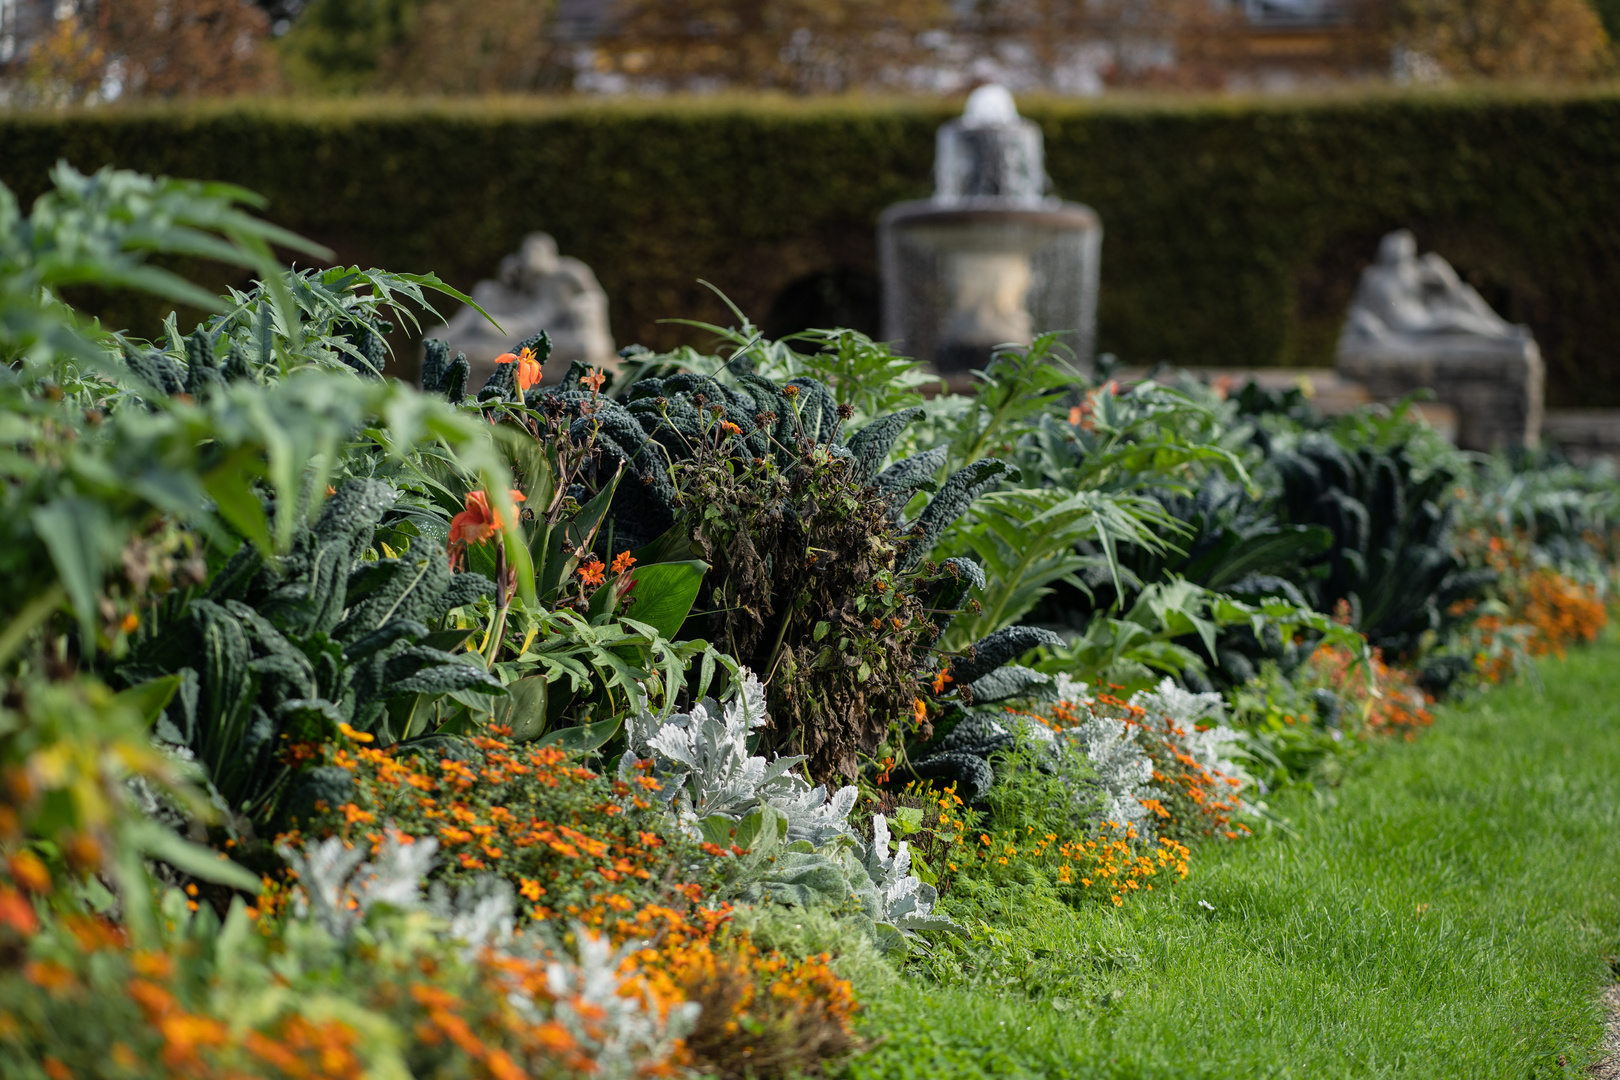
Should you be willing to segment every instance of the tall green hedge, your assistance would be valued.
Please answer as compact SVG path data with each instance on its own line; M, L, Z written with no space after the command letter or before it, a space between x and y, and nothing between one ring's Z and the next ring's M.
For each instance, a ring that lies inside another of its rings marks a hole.
M100 111L62 115L0 114L0 178L26 198L43 190L47 168L60 157L86 170L109 163L173 175L230 180L266 194L272 219L334 247L341 259L398 269L433 270L464 288L489 273L525 232L542 228L595 269L609 293L616 337L656 345L689 339L690 331L658 323L669 316L717 317L722 311L697 279L707 279L758 316L791 284L824 269L867 281L877 270L873 224L884 205L930 191L934 129L952 110L939 104L714 101L691 103L273 103ZM1131 364L1324 365L1357 275L1384 231L1403 225L1448 257L1506 316L1534 327L1548 360L1554 404L1620 404L1620 93L1370 96L1299 101L1032 103L1026 110L1046 129L1048 169L1060 194L1095 206L1105 225L1100 344Z

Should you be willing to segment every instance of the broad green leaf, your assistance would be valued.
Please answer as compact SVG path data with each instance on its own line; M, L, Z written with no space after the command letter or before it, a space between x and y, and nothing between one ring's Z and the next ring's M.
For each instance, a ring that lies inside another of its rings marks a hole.
M543 732L546 724L546 712L548 701L548 681L542 674L521 679L507 686L511 701L497 709L496 715L499 722L513 728L513 738L520 741L536 738Z
M709 566L704 562L694 560L682 562L657 563L632 569L633 590L621 601L621 607L638 622L648 624L667 640L675 638L691 610Z
M209 495L215 502L218 515L240 534L266 554L273 554L274 546L269 521L261 501L253 490L247 465L253 454L239 452L232 455L232 464L213 471L205 478L204 485Z
M79 621L81 632L87 645L96 641L97 596L102 586L103 557L118 545L120 538L115 536L108 509L98 500L69 495L37 508L30 514L35 531L49 553L63 587Z
M151 679L122 691L114 699L120 704L134 709L147 725L154 724L170 701L180 685L182 677L177 674Z
M623 715L616 715L605 720L575 727L561 728L548 733L536 742L538 747L555 746L562 750L578 752L592 752L604 745L617 733L624 720Z
M262 884L258 877L210 848L189 842L158 823L146 820L133 820L126 823L120 831L122 836L144 854L167 863L189 875L256 895Z

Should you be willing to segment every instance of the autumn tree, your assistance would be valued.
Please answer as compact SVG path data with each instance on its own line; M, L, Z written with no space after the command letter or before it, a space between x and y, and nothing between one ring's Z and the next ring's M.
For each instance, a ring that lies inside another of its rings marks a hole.
M300 15L283 42L289 77L295 87L314 91L367 92L452 95L532 92L566 85L568 72L559 65L559 50L548 34L553 0L315 0Z
M1584 0L1405 0L1399 12L1398 37L1407 47L1431 58L1450 77L1522 80L1576 80L1604 73L1612 67L1611 45L1598 13Z
M236 95L263 91L276 86L276 65L268 46L268 19L260 8L243 0L101 0L93 15L96 37L111 62L117 62L125 96L169 98Z
M799 94L844 90L860 86L903 85L907 69L926 56L918 35L949 23L952 9L944 0L624 0L616 6L613 26L595 45L602 69L673 90L722 88L777 89Z
M277 86L276 62L268 47L268 19L260 8L243 0L102 0L81 4L56 19L50 32L31 49L22 74L23 100L53 106L139 98L167 98L227 96L268 90Z

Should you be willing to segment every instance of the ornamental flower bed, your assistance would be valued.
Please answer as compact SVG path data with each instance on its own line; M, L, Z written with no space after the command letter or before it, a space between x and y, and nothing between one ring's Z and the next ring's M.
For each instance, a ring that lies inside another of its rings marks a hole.
M1239 844L1279 823L1266 798L1284 786L1330 787L1372 739L1417 736L1435 699L1471 694L1600 632L1613 579L1615 483L1596 472L1463 460L1411 416L1370 411L1333 423L1253 387L1228 398L1188 380L1090 383L1063 363L1055 336L994 357L974 394L920 399L917 365L848 330L768 342L739 314L711 355L627 350L621 377L576 365L558 386L540 384L550 340L536 334L469 389L467 361L430 342L420 390L383 379L387 330L453 291L435 278L344 268L287 272L270 259L271 242L318 257L318 249L242 212L234 191L109 171L88 178L62 166L53 192L26 218L0 188L0 492L0 1072L9 1077L195 1077L807 1075L859 1054L862 989L969 977L1011 946L995 920L1021 897L1110 920L1186 887L1209 845ZM195 331L146 342L93 325L56 297L87 279L154 289L214 312ZM142 263L157 243L197 250L197 237L262 283L220 299Z

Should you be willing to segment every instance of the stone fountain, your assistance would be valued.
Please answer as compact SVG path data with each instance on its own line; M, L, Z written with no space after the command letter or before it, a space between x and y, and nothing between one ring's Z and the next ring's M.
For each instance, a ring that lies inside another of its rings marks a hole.
M934 197L892 205L880 215L878 231L883 285L883 336L904 353L931 363L946 376L983 367L998 344L1028 344L1037 334L1055 330L1072 332L1065 340L1083 371L1090 368L1093 357L1102 229L1094 210L1049 196L1040 127L1019 115L1010 92L989 84L972 92L962 116L943 125L937 134Z

